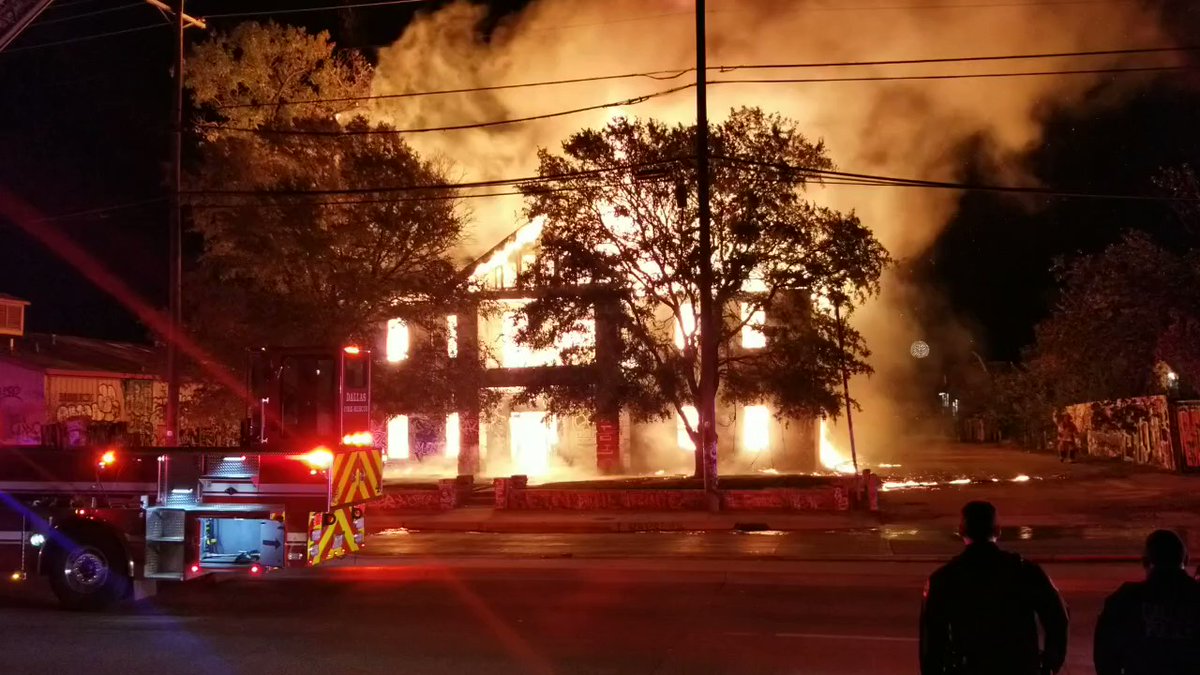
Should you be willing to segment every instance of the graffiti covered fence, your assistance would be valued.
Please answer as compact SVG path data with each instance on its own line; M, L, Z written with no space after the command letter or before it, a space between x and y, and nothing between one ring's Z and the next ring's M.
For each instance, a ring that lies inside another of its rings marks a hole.
M1061 412L1069 416L1076 430L1076 440L1079 452L1085 455L1122 459L1131 462L1174 470L1180 469L1171 428L1171 408L1165 395L1083 403L1064 407ZM1196 418L1200 422L1200 409Z

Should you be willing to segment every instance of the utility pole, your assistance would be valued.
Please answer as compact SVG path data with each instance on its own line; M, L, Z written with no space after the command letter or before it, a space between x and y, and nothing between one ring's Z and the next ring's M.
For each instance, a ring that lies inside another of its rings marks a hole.
M177 0L174 26L175 50L171 121L172 136L171 147L172 181L170 207L169 240L169 302L170 326L167 342L167 400L165 414L167 445L173 447L179 444L179 410L180 388L178 343L182 325L181 289L182 263L181 238L182 222L181 203L182 175L182 127L185 7L185 0Z
M699 463L709 510L716 511L720 508L718 488L718 465L716 427L717 359L717 337L712 294L713 287L710 193L709 144L706 87L706 9L704 0L695 0L697 114L696 133L699 256L700 348L699 408L700 444L697 451L702 454Z
M185 15L185 0L177 0L173 8L159 0L145 0L151 5L166 13L174 15L173 31L174 35L173 82L171 121L171 184L168 255L169 267L169 327L166 337L166 355L167 399L165 412L166 446L179 445L179 408L180 386L178 344L182 323L182 253L181 249L182 227L181 200L182 178L183 74L185 55L184 31L186 26L206 28L205 21Z
M853 406L849 389L849 372L846 360L844 328L840 313L841 298L831 298L833 302L834 316L836 322L839 348L839 357L842 374L843 390L846 410L848 431L854 471L856 476L859 472L857 459L852 410Z

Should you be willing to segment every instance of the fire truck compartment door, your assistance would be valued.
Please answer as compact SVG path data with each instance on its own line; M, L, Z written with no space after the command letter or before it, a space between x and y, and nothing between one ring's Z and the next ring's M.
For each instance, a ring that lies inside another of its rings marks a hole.
M317 565L361 551L364 546L365 525L362 505L341 507L325 513L310 513L307 543L307 559L310 566Z
M260 563L266 566L280 568L285 567L287 537L284 523L274 520L261 521L261 534Z

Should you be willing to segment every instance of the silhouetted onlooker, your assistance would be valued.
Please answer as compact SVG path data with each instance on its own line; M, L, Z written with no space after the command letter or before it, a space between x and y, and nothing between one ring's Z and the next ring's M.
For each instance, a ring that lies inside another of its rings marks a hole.
M1078 446L1078 431L1071 416L1067 412L1062 412L1058 419L1057 432L1060 461L1073 463Z
M920 658L922 675L964 674L979 675L1038 675L1057 673L1064 663L1067 643L1068 616L1060 595L1041 568L1015 554L1001 550L995 543L999 533L994 505L974 500L963 507L960 533L967 546L959 556L933 573L927 582L921 618ZM1038 622L1045 632L1044 649L1039 648Z
M1097 623L1094 642L1094 663L1097 675L1176 675L1200 673L1200 583L1186 573L1187 555L1185 543L1173 532L1158 529L1147 538L1143 558L1146 581L1124 584L1108 598Z

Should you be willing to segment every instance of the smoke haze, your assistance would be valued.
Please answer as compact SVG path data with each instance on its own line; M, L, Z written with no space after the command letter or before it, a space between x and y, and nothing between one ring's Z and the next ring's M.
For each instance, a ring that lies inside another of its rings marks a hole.
M729 84L710 87L710 117L717 123L735 106L757 106L794 118L811 139L823 139L840 170L936 180L962 179L970 148L998 182L1024 182L1021 158L1041 141L1042 121L1052 111L1084 109L1103 76L1109 103L1146 80L1143 76L1066 75L991 79L783 84ZM1155 13L1136 2L1079 2L1073 4L928 0L717 0L709 2L708 53L710 65L851 61L1079 51L1162 46L1170 43ZM693 3L687 0L537 0L484 37L477 28L488 10L460 2L415 19L396 43L380 52L373 93L383 94L687 68L694 65ZM482 180L535 174L537 147L556 149L571 132L623 115L693 123L694 92L686 90L632 106L487 129L409 135L418 151L452 160L458 180ZM525 116L627 99L695 81L688 72L675 80L640 78L510 90L376 101L371 114L400 128L450 125ZM908 345L924 333L904 308L920 301L923 290L903 286L891 275L881 299L861 309L853 317L874 352L875 378L852 384L865 409L856 430L867 457L894 438L894 393L883 393L883 383L903 381L913 362ZM812 190L812 198L842 210L855 210L897 260L912 257L928 246L956 209L958 194L946 191L834 185ZM1073 59L711 72L711 79L905 75L1056 70L1170 63L1170 55ZM475 221L467 255L479 254L519 227L520 200L514 197L471 200Z

